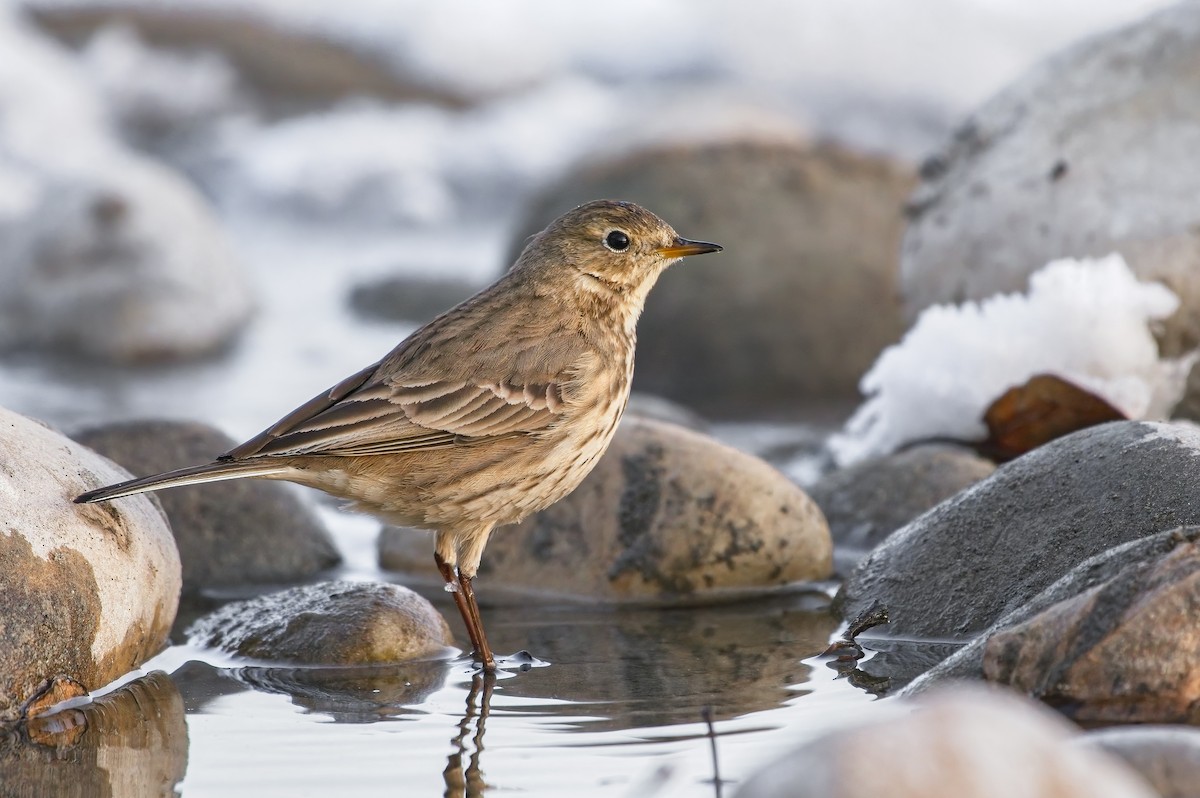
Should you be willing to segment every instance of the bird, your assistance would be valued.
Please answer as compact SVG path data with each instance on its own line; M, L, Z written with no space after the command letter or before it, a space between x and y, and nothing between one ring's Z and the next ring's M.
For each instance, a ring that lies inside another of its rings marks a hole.
M107 501L148 491L237 478L285 480L322 490L390 523L433 531L435 564L462 617L476 659L485 673L496 670L496 659L487 640L473 585L487 541L495 528L518 522L565 497L580 484L608 447L627 405L634 366L637 322L649 292L665 268L685 257L722 251L721 245L685 239L657 215L630 201L594 200L568 211L531 238L513 265L494 283L412 333L385 356L311 399L253 438L206 463L91 490L73 499L78 503Z

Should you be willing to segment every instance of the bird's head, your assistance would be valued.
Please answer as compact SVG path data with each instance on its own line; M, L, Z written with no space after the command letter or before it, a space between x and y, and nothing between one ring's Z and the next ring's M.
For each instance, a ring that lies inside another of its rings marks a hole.
M634 203L609 200L597 200L580 206L564 214L531 240L514 267L538 279L547 279L561 285L564 279L585 294L611 295L634 304L639 311L646 295L664 269L672 263L686 256L721 251L721 245L682 239L672 227L656 215Z

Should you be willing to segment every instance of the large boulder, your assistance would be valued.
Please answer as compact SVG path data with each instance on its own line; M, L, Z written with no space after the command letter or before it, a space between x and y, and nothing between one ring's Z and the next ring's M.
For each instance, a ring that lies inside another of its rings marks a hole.
M346 666L388 664L440 655L453 643L449 627L439 612L425 599L402 586L380 583L330 582L302 586L229 604L193 624L187 631L190 644L213 648L252 659L279 663Z
M772 591L796 582L827 578L831 571L831 546L828 528L818 508L807 495L767 463L676 425L627 416L622 422L611 445L592 472L570 496L514 526L497 530L490 539L479 575L491 592L508 590L588 600L654 602L705 602L731 595ZM386 569L427 571L432 567L429 536L416 530L387 530L381 540L381 562Z
M913 704L911 712L857 727L845 728L821 735L749 778L736 793L736 798L927 798L1148 798L1157 794L1121 760L1104 752L1073 744L1074 729L1051 712L1010 693L959 688Z
M190 593L212 587L297 581L338 564L341 559L331 537L316 515L288 486L263 480L244 479L163 491L157 494L171 525L182 560L184 590ZM196 422L147 420L108 424L75 432L71 437L123 466L137 476L146 476L211 460L237 443L216 429Z
M530 236L568 208L598 197L633 200L661 215L685 237L714 241L726 247L723 255L680 264L663 276L640 321L636 388L678 400L704 413L745 415L771 411L793 411L800 401L854 398L858 380L885 346L895 341L903 330L898 299L897 251L903 226L901 207L914 182L909 169L892 161L828 146L813 147L784 141L736 141L656 148L575 170L533 203L511 240L510 263Z
M88 690L100 688L146 661L164 647L177 609L181 585L180 561L166 520L157 504L146 496L117 504L73 504L73 497L86 490L130 478L129 474L98 455L30 419L0 408L0 517L4 517L4 532L0 534L0 716L12 715L51 678L64 675Z
M113 138L97 100L67 56L17 21L6 7L0 12L0 117L0 284L0 348L39 347L63 349L116 361L195 357L225 346L247 321L252 309L250 289L211 210L196 190L166 169L121 147Z
M955 302L1024 289L1028 276L1052 259L1121 253L1142 280L1162 280L1180 296L1183 305L1161 335L1167 355L1179 354L1200 342L1200 171L1184 168L1200 146L1200 131L1194 122L1200 113L1200 5L1184 2L1158 12L1133 25L1089 38L1044 61L972 114L922 171L923 181L911 200L912 218L904 240L900 269L908 318L933 303Z
M874 550L845 583L841 600L845 617L855 617L878 599L889 608L890 624L879 631L906 638L970 639L1002 616L1021 607L1084 560L1116 546L1178 526L1200 523L1200 496L1195 487L1200 478L1200 427L1187 423L1156 423L1127 421L1093 427L1053 441L997 469L992 476L943 503L896 532Z

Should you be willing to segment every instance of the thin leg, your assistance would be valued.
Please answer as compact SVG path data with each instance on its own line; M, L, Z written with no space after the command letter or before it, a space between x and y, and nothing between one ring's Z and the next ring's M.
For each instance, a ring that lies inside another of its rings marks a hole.
M496 668L496 663L490 647L487 641L482 620L475 597L472 583L474 578L464 576L460 570L458 580L460 589L456 595L461 595L465 598L466 609L462 610L469 634L475 646L476 659L479 660L485 672L493 672Z
M460 581L455 566L451 565L440 553L435 551L435 562L451 593L462 618L472 645L473 651L476 655L482 650L480 640L476 636L472 613L468 604L468 600L460 586ZM482 647L486 649L486 640Z

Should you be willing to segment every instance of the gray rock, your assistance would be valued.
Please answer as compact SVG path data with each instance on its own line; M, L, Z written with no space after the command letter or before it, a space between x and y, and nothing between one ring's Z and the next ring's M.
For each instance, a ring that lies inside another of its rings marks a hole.
M476 293L482 286L461 279L408 276L390 276L360 284L353 288L348 299L351 308L365 318L388 321L404 321L422 324L427 322Z
M1200 780L1200 730L1181 726L1138 726L1134 727L1118 727L1091 732L1076 739L1080 745L1105 751L1119 757L1145 778L1162 798L1195 798Z
M887 160L828 147L808 147L792 143L737 141L649 150L571 173L533 204L512 239L509 256L514 259L528 237L566 209L600 196L640 202L667 220L684 236L724 244L724 254L677 265L666 273L640 321L636 388L683 402L705 414L745 415L792 411L804 400L849 400L856 396L857 382L881 350L898 338L903 329L898 300L897 252L902 228L901 206L914 181L907 168Z
M855 727L839 729L819 736L749 778L736 793L737 798L967 798L1150 798L1156 794L1121 760L1104 752L1073 744L1074 728L1050 711L1013 693L960 687L915 703L912 711Z
M61 349L114 361L178 359L208 354L228 344L251 315L252 301L249 287L216 220L200 195L174 173L121 147L112 136L98 102L67 55L17 22L9 9L0 10L0 105L0 160L6 166L0 174L0 279L0 349L26 347Z
M286 486L264 480L244 479L163 491L156 494L171 524L182 561L184 590L192 593L208 587L297 581L340 563L340 557L330 535L313 512ZM80 431L71 437L115 461L139 477L209 461L238 443L212 427L194 422L149 420L109 424Z
M513 591L610 602L706 602L730 595L763 593L800 581L824 579L831 573L831 548L826 521L808 496L767 463L676 425L627 416L622 422L611 446L579 488L564 500L514 526L498 529L490 539L479 576L490 593ZM426 573L432 568L430 536L413 530L386 530L380 541L382 567Z
M1162 280L1181 296L1184 305L1162 332L1164 354L1174 356L1200 343L1200 272L1194 267L1200 257L1200 171L1180 167L1191 161L1200 144L1200 4L1181 2L1134 24L1081 41L1041 63L974 113L922 171L924 181L912 197L912 220L904 238L901 271L906 310L910 319L932 303L956 302L1024 289L1028 276L1049 261L1064 256L1099 256L1119 251L1142 280Z
M1016 610L1084 560L1120 544L1154 535L1164 529L1200 522L1200 495L1194 488L1200 478L1200 428L1187 423L1172 424L1129 421L1093 427L1056 440L997 469L995 474L938 506L895 533L873 551L845 583L841 599L844 616L853 618L877 599L889 607L891 623L878 631L900 637L970 639L1007 613Z
M808 489L808 493L821 509L828 521L835 548L835 560L839 571L846 572L890 534L934 506L990 475L996 469L993 463L966 450L950 446L923 445L892 455L864 462L826 475Z
M50 678L61 675L76 681L86 690L96 690L140 665L164 647L177 609L181 582L180 562L166 519L152 500L141 496L118 505L76 505L71 499L86 490L129 478L129 474L98 455L27 418L0 408L0 510L5 530L0 539L0 716L10 716Z
M361 665L394 663L440 655L453 641L445 619L427 600L404 587L391 584L344 582L327 582L303 586L228 604L187 629L189 643L263 661L312 665Z

